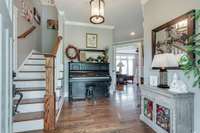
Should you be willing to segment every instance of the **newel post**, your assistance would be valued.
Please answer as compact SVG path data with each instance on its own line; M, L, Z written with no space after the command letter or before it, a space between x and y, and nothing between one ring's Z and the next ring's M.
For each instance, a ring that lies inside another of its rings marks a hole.
M55 56L51 55L45 55L45 59L46 75L46 86L44 100L44 128L46 131L53 130L55 129L56 119L56 97L54 85L54 81L55 76L54 74L55 66L54 64Z

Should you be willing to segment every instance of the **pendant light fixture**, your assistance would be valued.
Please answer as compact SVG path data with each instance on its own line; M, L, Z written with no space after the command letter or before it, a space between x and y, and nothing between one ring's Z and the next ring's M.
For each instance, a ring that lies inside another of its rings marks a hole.
M105 5L104 0L91 0L90 3L91 9L91 13L90 22L94 24L100 24L104 22L105 21L104 14Z

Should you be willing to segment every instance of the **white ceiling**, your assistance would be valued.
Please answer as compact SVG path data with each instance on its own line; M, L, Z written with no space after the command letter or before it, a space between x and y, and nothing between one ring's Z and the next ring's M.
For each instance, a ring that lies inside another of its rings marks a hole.
M104 25L112 25L115 27L114 34L114 42L118 42L131 40L141 38L143 38L143 17L141 1L139 0L105 0L105 21ZM57 5L59 9L64 11L65 13L66 20L71 21L75 21L79 22L90 23L89 21L90 13L90 6L89 4L90 0L57 0ZM130 35L131 31L137 33L133 36Z

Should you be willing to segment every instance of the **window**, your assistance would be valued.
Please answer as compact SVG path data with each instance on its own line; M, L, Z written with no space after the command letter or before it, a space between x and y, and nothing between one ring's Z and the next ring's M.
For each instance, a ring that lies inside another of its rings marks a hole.
M130 75L134 75L134 68L135 70L134 66L134 62L135 56L133 55L117 55L116 57L116 70L119 71L119 66L118 68L117 63L118 65L121 61L124 66L122 68L122 74Z

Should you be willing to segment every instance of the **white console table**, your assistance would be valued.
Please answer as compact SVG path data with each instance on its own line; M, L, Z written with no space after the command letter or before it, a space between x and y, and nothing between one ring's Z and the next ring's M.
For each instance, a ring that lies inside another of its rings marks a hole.
M193 119L194 113L194 94L192 93L188 93L180 94L171 92L165 89L161 89L156 87L145 86L141 86L141 112L140 119L152 128L158 133L193 133L193 123L194 117Z

